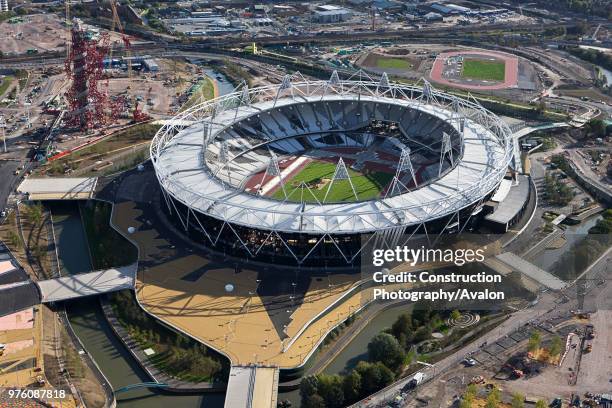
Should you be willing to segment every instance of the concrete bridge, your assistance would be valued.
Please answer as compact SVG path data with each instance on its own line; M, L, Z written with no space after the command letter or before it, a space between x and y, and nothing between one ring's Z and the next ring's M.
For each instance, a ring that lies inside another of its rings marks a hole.
M41 302L44 303L54 302L107 293L121 290L134 288L137 268L137 264L133 264L128 266L79 274L41 281L36 282L41 294Z
M516 270L535 281L539 284L549 289L557 291L564 289L567 285L567 283L557 277L509 251L496 256L496 259L504 263L514 270Z

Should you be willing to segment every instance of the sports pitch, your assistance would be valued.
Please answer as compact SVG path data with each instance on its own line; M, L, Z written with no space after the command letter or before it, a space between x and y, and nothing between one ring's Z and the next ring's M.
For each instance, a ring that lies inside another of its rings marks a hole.
M501 61L491 61L479 59L470 59L466 58L463 63L462 77L481 80L504 81L505 77L505 62Z
M412 68L412 64L407 60L399 58L387 58L381 57L376 60L376 64L378 68L391 69L404 70L408 70Z
M303 201L311 203L322 202L327 192L337 164L319 161L312 161L293 177L284 181L286 193L289 201L299 202ZM334 182L327 196L326 203L359 201L377 198L382 190L386 187L393 178L391 174L374 170L365 175L348 168L349 175L357 196L356 200L348 180L338 180ZM280 185L271 197L281 200L286 198ZM301 190L302 183L306 184L310 188Z

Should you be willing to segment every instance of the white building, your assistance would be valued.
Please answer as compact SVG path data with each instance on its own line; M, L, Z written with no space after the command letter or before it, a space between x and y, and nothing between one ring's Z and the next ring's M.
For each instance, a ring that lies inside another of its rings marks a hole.
M9 7L8 0L0 0L0 12L5 12L9 11Z
M351 10L344 8L332 5L323 5L317 6L314 11L313 16L314 21L321 23L335 23L349 20L351 18L352 14Z

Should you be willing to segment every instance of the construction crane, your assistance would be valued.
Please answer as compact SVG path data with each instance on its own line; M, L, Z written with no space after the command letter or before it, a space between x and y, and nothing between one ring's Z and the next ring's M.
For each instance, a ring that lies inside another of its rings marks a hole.
M124 29L119 17L116 0L110 0L110 2L112 13L112 17L111 32L115 32L116 28L118 28L123 42L125 55L127 63L128 85L127 89L130 90L132 77L131 43L129 37L125 34ZM139 109L139 105L134 94L128 94L128 97L134 107L132 114L133 120L135 122L140 122L148 120L150 117L145 113ZM109 54L110 63L112 64L112 56L113 48L111 43Z

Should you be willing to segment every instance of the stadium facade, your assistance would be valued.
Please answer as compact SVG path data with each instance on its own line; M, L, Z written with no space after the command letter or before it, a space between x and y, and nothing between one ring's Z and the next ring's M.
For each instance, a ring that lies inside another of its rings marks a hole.
M482 205L495 191L513 163L516 147L508 125L473 99L464 99L436 90L426 81L413 85L391 83L386 76L374 79L362 72L342 81L335 72L328 81L307 80L299 74L285 77L281 84L250 89L245 86L235 92L195 106L177 115L159 130L151 145L151 156L168 214L192 239L234 256L254 258L273 263L324 266L357 264L364 244L374 239L378 246L395 246L403 243L417 233L430 235L462 231L470 224ZM305 164L314 160L332 163L333 174L311 181L300 181L299 175ZM385 170L388 174L384 183L375 179L380 191L365 193L357 183L356 173L366 183ZM347 193L341 199L337 192Z

